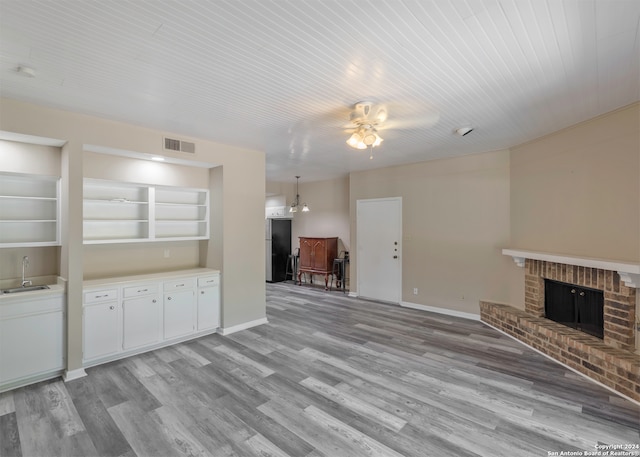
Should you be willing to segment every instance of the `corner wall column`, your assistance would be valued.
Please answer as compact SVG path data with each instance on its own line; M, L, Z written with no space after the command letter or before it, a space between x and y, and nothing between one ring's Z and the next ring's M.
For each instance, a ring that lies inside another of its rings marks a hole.
M85 375L82 365L82 342L83 338L82 319L83 256L83 149L82 144L69 142L62 147L61 162L62 192L63 196L61 209L62 217L60 268L60 275L67 279L66 346L66 361L65 380L70 380Z

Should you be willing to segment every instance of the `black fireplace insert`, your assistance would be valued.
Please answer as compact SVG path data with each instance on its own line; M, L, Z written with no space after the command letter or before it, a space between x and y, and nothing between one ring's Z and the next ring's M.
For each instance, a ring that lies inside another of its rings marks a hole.
M582 331L599 338L603 338L604 330L604 296L603 291L545 279L545 317L559 323Z

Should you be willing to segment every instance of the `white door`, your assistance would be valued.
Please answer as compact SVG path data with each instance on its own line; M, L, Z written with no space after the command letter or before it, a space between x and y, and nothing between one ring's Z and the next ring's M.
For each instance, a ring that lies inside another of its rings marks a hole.
M401 301L401 260L402 214L402 197L377 199L357 200L357 278L358 296L396 303Z

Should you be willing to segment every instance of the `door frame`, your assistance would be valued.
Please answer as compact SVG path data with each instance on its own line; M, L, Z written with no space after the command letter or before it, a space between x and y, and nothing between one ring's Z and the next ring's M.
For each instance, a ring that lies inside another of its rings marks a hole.
M393 303L401 304L402 300L402 264L403 260L402 241L403 230L402 223L402 197L373 198L369 199L356 199L356 264L357 286L357 295L360 295L360 282L362 281L361 260L358 256L360 249L360 244L361 237L359 236L362 230L361 225L358 220L358 210L361 204L388 201L393 201L398 203L399 208L397 224L399 229L398 238L398 253L399 257L398 268L398 281L394 295L395 297Z

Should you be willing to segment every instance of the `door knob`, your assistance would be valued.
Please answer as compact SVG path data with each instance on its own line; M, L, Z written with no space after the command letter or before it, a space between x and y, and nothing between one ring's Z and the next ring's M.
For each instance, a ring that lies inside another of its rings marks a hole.
M396 255L394 255L393 258L396 259L399 257Z

